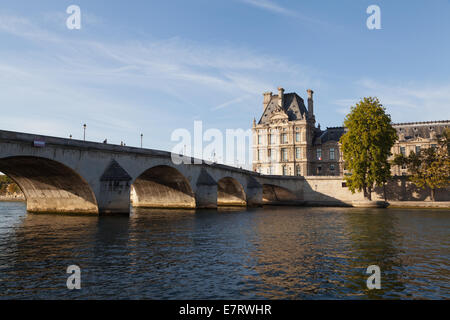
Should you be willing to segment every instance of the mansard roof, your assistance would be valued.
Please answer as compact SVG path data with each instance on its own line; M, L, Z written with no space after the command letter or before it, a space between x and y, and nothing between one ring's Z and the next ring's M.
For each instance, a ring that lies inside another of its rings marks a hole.
M283 95L283 102L282 111L288 116L288 120L291 121L308 119L308 113L304 103L303 99L295 93L287 93ZM265 109L264 112L259 121L258 124L262 124L269 123L272 115L278 112L278 95L272 95L271 99Z
M392 124L396 130L398 135L401 140L413 140L418 138L431 139L441 136L446 128L450 128L450 120L443 120L439 121L417 122ZM331 141L339 141L341 136L345 133L346 129L345 127L329 127L325 130L316 129L314 137L314 145L319 145Z
M407 123L403 123L393 124L393 126L397 131L398 136L406 140L420 138L428 139L436 137L442 135L445 129L450 127L450 120L444 120L440 121L415 122Z
M344 134L346 129L343 127L329 127L325 130L316 129L316 131L314 137L314 145L321 144L325 143L329 141L334 141L338 142L339 141L341 136Z

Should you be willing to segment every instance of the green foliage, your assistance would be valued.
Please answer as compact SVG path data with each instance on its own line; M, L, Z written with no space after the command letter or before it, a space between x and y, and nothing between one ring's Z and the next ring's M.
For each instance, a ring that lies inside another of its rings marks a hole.
M431 192L431 199L435 201L435 190L439 188L444 188L450 186L450 158L449 154L450 148L450 129L446 129L443 135L439 140L438 149L432 148L423 149L417 154L413 152L407 157L403 156L397 156L394 160L394 164L400 165L404 165L408 168L409 180L411 181L420 188L430 188Z
M7 192L10 194L15 194L20 192L21 191L19 187L14 183L10 183L12 184L9 184L7 188Z
M8 184L13 183L13 180L7 176L5 175L0 175L0 184L4 184L4 183Z
M371 201L371 192L375 185L381 186L390 178L390 164L387 159L391 154L390 150L397 139L396 131L392 126L390 116L385 113L385 109L377 98L367 97L362 100L351 108L351 112L345 117L344 126L349 130L339 139L342 145L343 157L347 167L351 174L345 177L349 189L354 193L357 191L364 191L364 196Z
M21 192L20 188L14 182L12 179L5 175L0 175L0 195L12 194Z

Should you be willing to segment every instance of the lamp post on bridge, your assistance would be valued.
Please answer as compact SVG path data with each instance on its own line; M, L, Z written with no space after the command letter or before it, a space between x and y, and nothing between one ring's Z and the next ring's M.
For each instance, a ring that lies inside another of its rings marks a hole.
M83 138L84 142L85 140L86 134L85 136L86 131L86 127L87 127L85 123L83 126L84 131L83 136Z
M142 132L140 136L141 138L141 148L143 148L143 136Z

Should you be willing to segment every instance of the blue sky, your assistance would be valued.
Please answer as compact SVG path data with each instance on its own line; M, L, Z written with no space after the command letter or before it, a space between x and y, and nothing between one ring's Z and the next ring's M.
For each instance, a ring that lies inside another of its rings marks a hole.
M250 0L86 1L30 1L17 0L0 3L0 129L44 134L65 137L82 138L82 123L88 123L87 138L94 141L124 142L138 147L142 131L145 147L170 150L175 143L170 141L171 132L178 128L193 129L193 120L202 120L205 129L250 128L254 117L259 118L262 111L262 93L283 86L287 92L296 92L304 98L308 88L314 89L316 118L322 127L342 125L345 114L358 99L365 96L378 96L395 122L438 120L450 119L450 1L358 1L354 0L328 1ZM73 3L81 8L82 30L66 29L66 8ZM371 3L381 7L381 30L368 30L366 26L366 9Z

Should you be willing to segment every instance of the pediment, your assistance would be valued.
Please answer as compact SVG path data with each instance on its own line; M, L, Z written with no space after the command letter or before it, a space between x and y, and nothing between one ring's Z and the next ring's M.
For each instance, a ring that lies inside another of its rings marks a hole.
M288 115L283 112L284 113L277 113L273 114L270 118L270 120L281 120L288 119Z
M288 120L288 116L284 110L280 107L279 106L274 110L273 110L271 115L270 117L270 121L273 122L277 122L286 120L286 121Z

